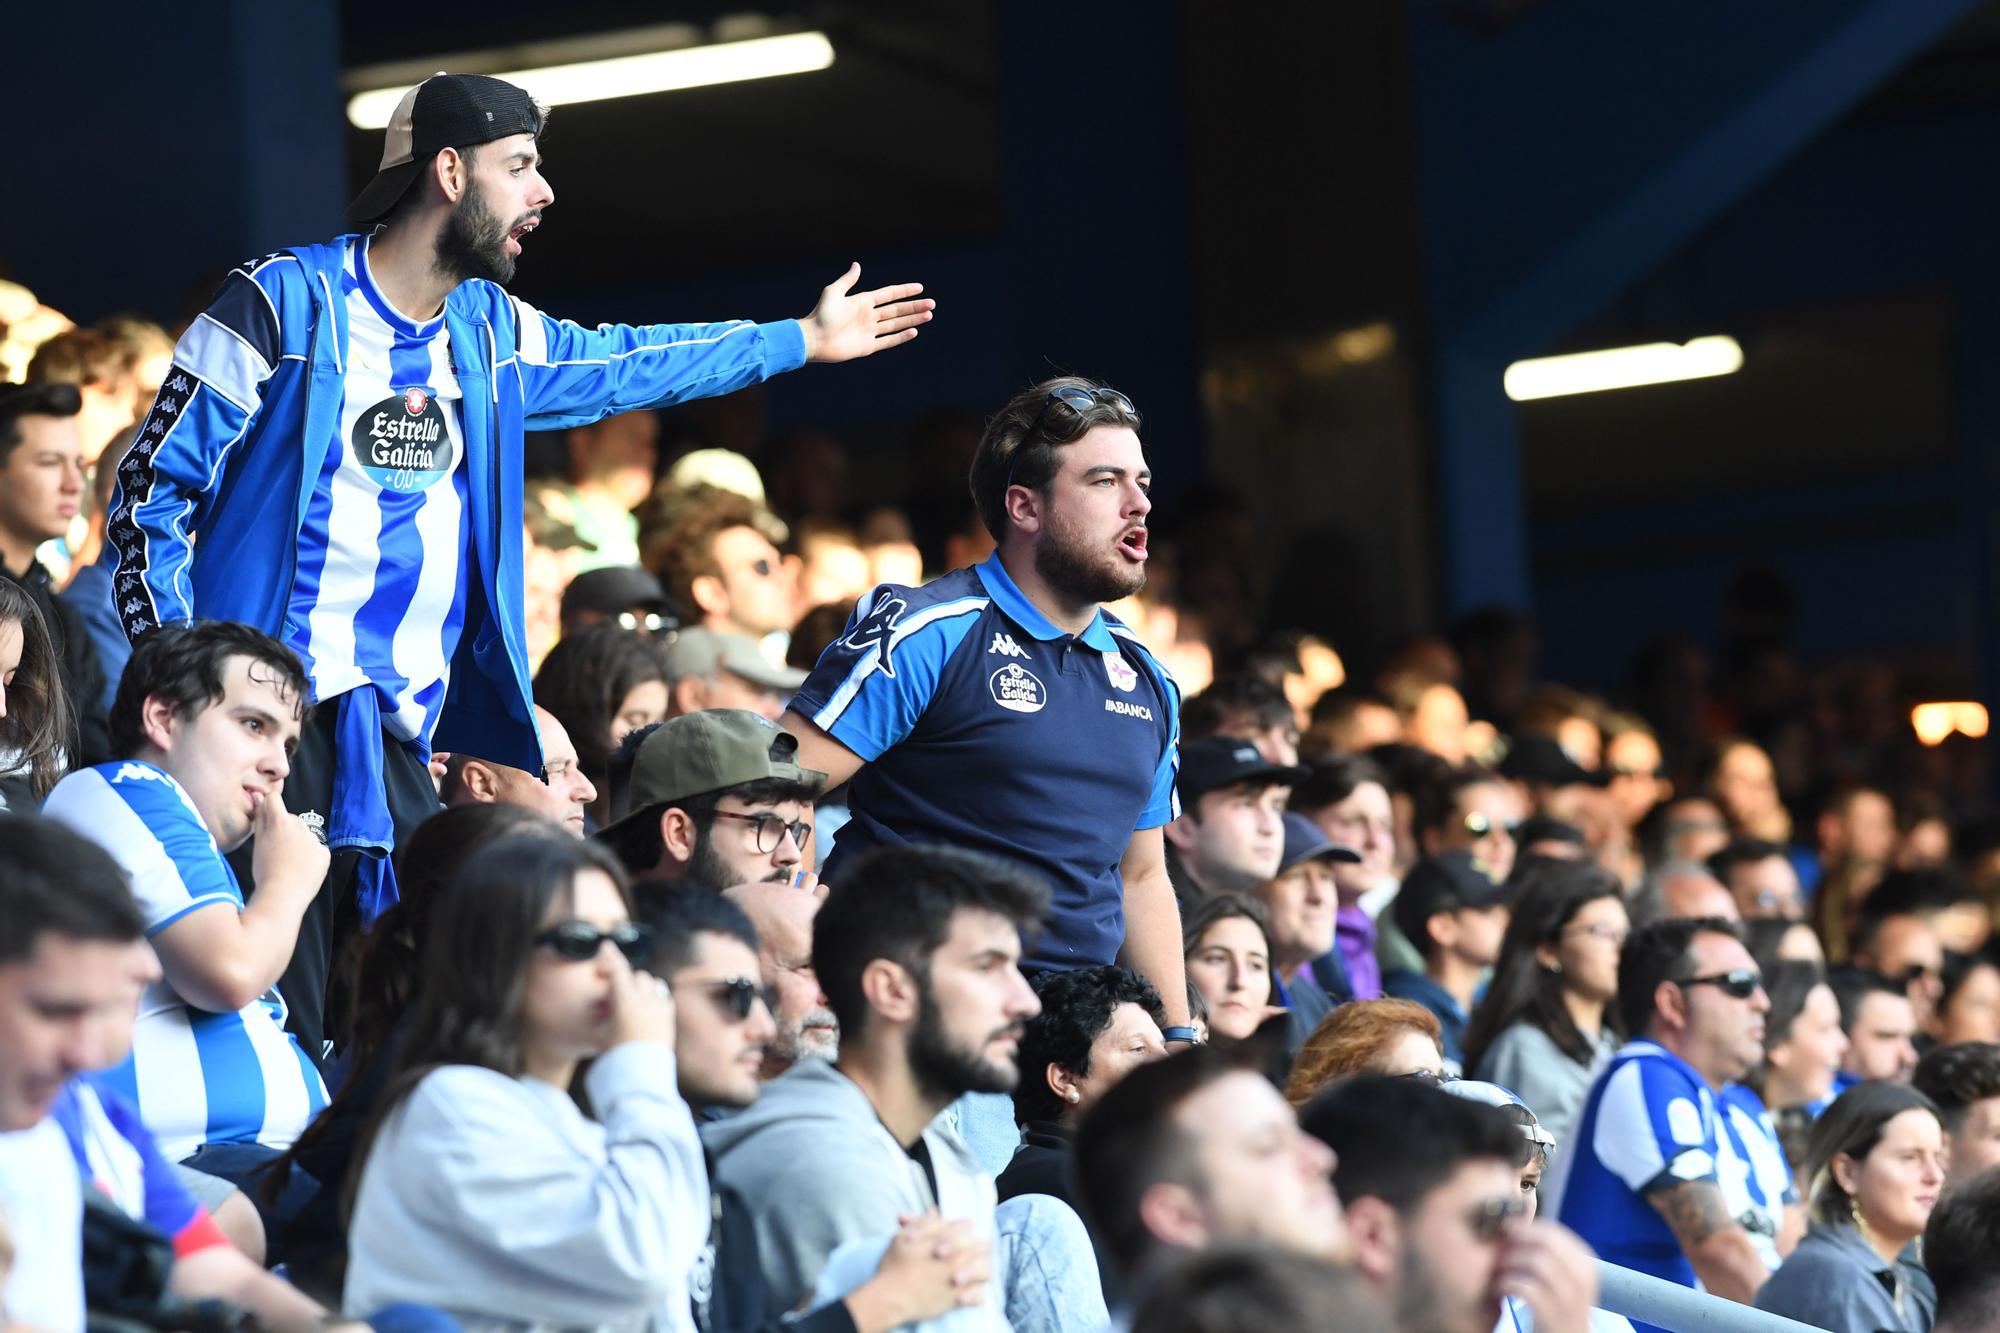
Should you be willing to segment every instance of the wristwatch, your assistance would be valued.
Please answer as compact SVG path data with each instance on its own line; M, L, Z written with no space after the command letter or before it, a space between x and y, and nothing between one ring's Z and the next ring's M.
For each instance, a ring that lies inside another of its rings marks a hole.
M1192 1046L1200 1046L1204 1044L1198 1030L1191 1026L1170 1026L1162 1029L1161 1033L1164 1043L1180 1042Z

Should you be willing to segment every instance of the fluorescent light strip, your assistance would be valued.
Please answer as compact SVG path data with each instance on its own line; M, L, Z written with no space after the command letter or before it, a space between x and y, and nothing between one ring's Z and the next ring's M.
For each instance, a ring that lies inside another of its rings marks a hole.
M494 75L523 88L545 105L555 106L823 70L835 60L832 45L824 33L813 31L501 72ZM347 104L349 122L366 131L383 129L408 85L357 93Z
M1664 342L1519 361L1507 367L1502 381L1507 395L1514 402L1719 376L1737 372L1744 362L1741 347L1732 337L1719 335L1696 338L1683 345Z

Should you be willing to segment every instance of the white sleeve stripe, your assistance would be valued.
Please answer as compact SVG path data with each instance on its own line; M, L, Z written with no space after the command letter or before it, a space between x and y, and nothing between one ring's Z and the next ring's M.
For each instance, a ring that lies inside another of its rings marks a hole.
M877 644L875 652L857 664L824 706L813 716L814 723L828 731L858 695L867 678L875 673L885 658L892 656L895 648L906 637L940 620L981 613L991 602L986 598L970 598L941 604L918 613L895 627L887 642Z
M335 299L325 273L321 271L316 275L321 286L327 302L325 309L330 318L335 308ZM332 349L334 353L335 367L340 374L345 374L343 359L339 345L340 339L333 339Z
M524 301L510 295L518 326L515 354L533 364L546 364L548 357L547 331L539 311Z
M757 328L756 324L745 321L733 325L725 332L715 337L688 339L658 344L649 344L624 351L612 352L605 358L548 361L545 341L542 354L544 359L537 361L531 358L525 342L518 352L524 361L539 368L552 368L568 366L607 365L614 361L640 355L683 347L712 345L744 331Z
M272 374L272 368L246 339L204 311L190 326L177 345L174 362L246 413L255 411L259 385Z

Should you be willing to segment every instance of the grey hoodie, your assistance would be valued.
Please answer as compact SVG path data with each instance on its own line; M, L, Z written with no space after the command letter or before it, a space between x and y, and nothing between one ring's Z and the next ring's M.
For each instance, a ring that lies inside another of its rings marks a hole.
M989 1245L996 1245L994 1185L941 1116L922 1135L938 1182L935 1200L923 1168L883 1125L870 1101L856 1084L823 1059L807 1059L764 1087L757 1101L739 1115L701 1127L717 1183L735 1192L754 1220L771 1308L794 1309L810 1292L829 1256L844 1242L887 1237L897 1230L899 1219L935 1206L947 1218L969 1220ZM1002 1283L989 1281L982 1327L1005 1330Z

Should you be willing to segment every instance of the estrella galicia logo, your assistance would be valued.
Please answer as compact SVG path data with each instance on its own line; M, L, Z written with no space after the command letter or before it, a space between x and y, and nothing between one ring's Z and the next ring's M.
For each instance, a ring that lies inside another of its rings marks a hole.
M355 463L385 490L406 493L422 491L450 473L457 457L440 403L426 386L408 388L362 412L354 423L350 437Z
M1045 705L1047 697L1043 684L1034 674L1017 664L1011 662L992 673L989 682L989 688L994 701L1004 708L1014 712L1031 713L1040 711Z
M891 657L893 645L893 631L896 621L907 608L907 602L901 598L885 595L840 640L841 645L859 652L874 646L877 667L886 677L895 678Z

